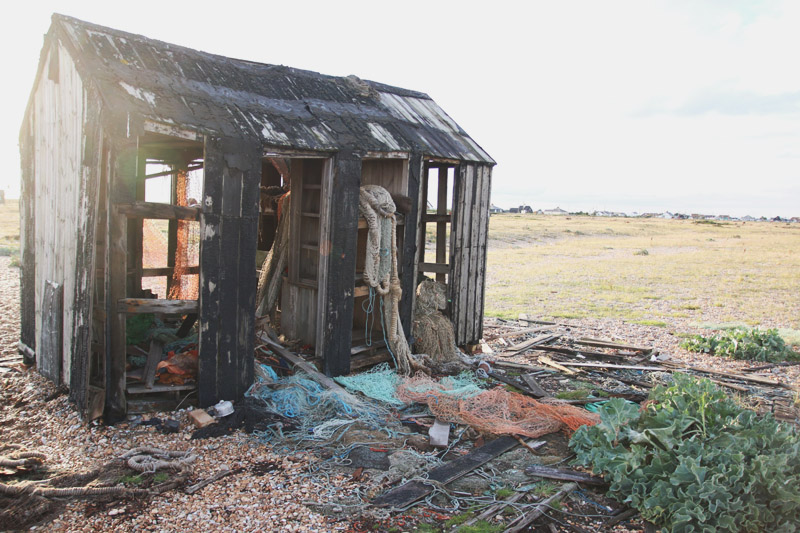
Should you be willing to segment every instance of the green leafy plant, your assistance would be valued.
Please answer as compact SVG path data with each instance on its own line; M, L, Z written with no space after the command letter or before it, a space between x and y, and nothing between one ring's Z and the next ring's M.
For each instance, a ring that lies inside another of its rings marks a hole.
M759 415L738 405L709 381L676 374L673 386L653 388L648 404L640 409L619 399L612 399L600 409L601 423L591 427L584 426L573 435L569 445L576 454L576 463L589 467L610 483L609 495L637 509L643 517L669 532L713 532L800 531L800 437L793 427L778 422L769 414Z
M681 346L690 351L724 356L729 358L768 362L776 362L800 359L800 354L792 350L784 341L776 329L744 328L735 328L716 335L706 336L699 335L693 336L684 341Z

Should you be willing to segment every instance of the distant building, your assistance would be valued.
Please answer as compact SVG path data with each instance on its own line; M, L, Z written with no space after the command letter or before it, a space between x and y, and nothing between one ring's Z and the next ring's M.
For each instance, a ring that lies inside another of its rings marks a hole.
M748 215L741 217L741 219L739 220L746 222L751 222L756 220L756 218L749 215Z
M494 214L497 213L501 213L505 212L504 209L501 208L492 204L489 209L490 213Z
M530 206L526 205L523 205L519 207L519 213L521 213L532 214L533 212L532 208Z
M548 209L543 211L543 214L548 215L568 215L569 213L559 207L558 207L554 209Z
M509 213L519 213L519 208L515 207L513 207L508 210Z

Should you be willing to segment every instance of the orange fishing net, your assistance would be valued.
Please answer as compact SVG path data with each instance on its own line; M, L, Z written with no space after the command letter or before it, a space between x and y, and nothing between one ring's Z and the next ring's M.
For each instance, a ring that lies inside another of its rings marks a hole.
M443 385L422 374L418 374L405 380L396 390L396 394L400 401L425 403L437 418L444 421L469 425L479 431L495 434L521 435L533 438L561 430L571 433L583 425L594 425L600 422L599 416L582 409L566 404L544 403L520 394L508 391L500 387L469 396L448 389Z
M189 268L199 263L199 223L195 221L183 220L177 220L177 242L175 256L175 263L171 288L168 297L170 299L198 299L199 275L188 273ZM185 206L189 205L190 198L189 185L189 176L186 170L180 169L176 176L176 205Z

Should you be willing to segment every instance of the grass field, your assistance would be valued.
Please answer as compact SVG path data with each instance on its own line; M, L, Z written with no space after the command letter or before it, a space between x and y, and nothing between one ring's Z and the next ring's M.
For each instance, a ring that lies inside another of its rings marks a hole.
M575 216L569 217L502 214L491 216L486 295L486 315L515 319L522 312L550 318L616 318L632 322L680 329L685 326L760 325L800 331L800 225L768 222L725 222L703 223L675 220L607 218ZM16 255L19 245L19 213L17 200L7 200L0 208L0 255ZM789 331L788 335L800 340L800 333Z
M648 325L672 326L689 324L695 326L743 324L800 329L800 225L768 222L699 222L678 220L548 216L501 214L491 216L486 295L486 315L513 318L522 312L552 318L615 318Z
M19 248L19 238L20 234L19 227L19 209L18 200L14 199L6 200L4 204L0 204L0 256L17 255Z

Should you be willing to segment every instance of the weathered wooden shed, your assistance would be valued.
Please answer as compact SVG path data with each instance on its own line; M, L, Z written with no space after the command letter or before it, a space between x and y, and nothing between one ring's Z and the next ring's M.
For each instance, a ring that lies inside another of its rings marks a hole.
M22 314L20 350L49 378L66 384L82 413L102 406L108 420L122 416L143 391L126 381L126 318L140 312L196 317L199 325L199 366L196 389L199 405L241 397L253 380L254 322L258 251L270 248L276 225L276 213L261 208L260 190L280 185L292 192L288 270L282 282L281 310L284 332L313 346L328 376L349 373L363 327L361 304L367 293L357 282L358 252L364 225L358 216L359 186L375 183L412 200L398 231L402 288L401 316L406 333L411 331L414 287L419 273L429 273L447 283L451 318L459 345L475 342L482 336L484 281L492 159L427 95L352 77L334 77L296 69L222 57L91 24L61 15L53 15L20 135L22 162ZM160 221L167 241L166 264L149 264L143 245L152 221ZM149 199L151 182L167 179L168 199ZM155 280L166 281L163 294L143 288ZM436 229L425 253L427 225ZM188 281L195 291L175 287Z

